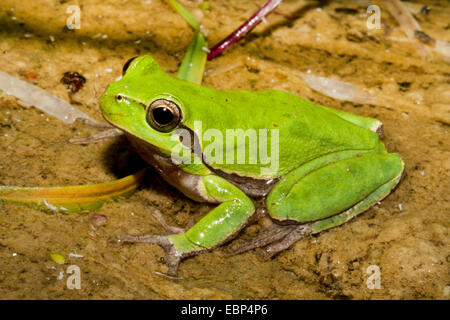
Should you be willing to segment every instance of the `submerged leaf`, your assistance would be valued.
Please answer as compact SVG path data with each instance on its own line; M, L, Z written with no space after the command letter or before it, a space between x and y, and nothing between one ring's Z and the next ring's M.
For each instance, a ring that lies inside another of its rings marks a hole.
M355 103L366 104L379 104L379 102L375 96L371 95L355 85L351 83L324 77L302 74L301 76L306 83L313 89L327 96L340 100L350 101Z
M387 7L390 12L396 20L407 36L416 48L419 55L423 58L430 56L430 48L421 42L415 37L416 31L421 31L421 28L419 24L416 20L401 1L397 0L384 0L384 3Z
M51 260L52 260L58 264L65 264L65 257L62 255L57 253L51 252L50 251L50 255L49 253Z
M96 121L84 113L74 107L65 101L51 94L40 88L0 71L0 90L4 91L5 93L16 97L27 104L31 105L51 115L68 124L73 123L77 118L85 119L92 123L96 123Z
M48 212L54 212L71 213L95 210L101 207L106 200L117 197L127 195L134 191L139 185L143 178L146 168L136 173L120 179L105 183L99 184L58 187L22 187L0 186L0 200L11 203L26 205L38 209Z

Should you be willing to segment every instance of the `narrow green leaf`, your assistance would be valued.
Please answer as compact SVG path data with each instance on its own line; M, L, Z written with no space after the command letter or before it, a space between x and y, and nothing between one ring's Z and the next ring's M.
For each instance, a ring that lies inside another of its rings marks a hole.
M173 9L183 16L183 17L191 26L194 30L199 30L199 23L196 17L179 3L178 1L174 0L166 0L167 3L172 6Z
M206 61L207 53L204 49L207 45L206 41L202 34L198 31L196 31L193 39L183 60L178 72L177 76L182 79L193 82L194 83L201 84L204 72Z
M207 41L200 31L200 25L196 17L182 6L177 0L166 0L172 7L176 11L182 15L185 20L189 23L194 30L194 36L186 54L185 55L177 75L180 78L194 83L201 84L205 67L207 54Z

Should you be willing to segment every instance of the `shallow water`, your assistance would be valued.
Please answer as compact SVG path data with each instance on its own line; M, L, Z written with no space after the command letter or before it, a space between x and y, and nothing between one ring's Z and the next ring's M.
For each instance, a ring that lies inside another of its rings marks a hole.
M108 247L105 242L110 236L126 233L164 233L163 229L149 213L150 208L158 208L171 224L183 227L204 215L212 207L193 202L165 183L153 172L148 173L145 185L130 197L108 202L97 212L107 216L107 226L93 228L90 221L91 214L47 214L20 206L5 204L0 207L0 298L113 299L183 299L187 298L300 299L358 298L369 299L448 299L450 292L449 257L449 145L450 65L436 58L430 61L420 58L409 43L398 39L404 36L394 19L382 9L382 20L391 27L388 35L382 30L367 30L364 17L365 7L349 1L331 1L322 4L319 11L317 2L291 1L284 2L279 11L293 13L291 20L274 14L243 42L208 64L204 85L218 89L282 89L325 105L365 116L376 117L384 123L385 143L390 152L399 152L406 164L406 174L398 188L380 204L342 226L300 241L271 261L261 262L254 251L226 258L220 249L188 259L181 263L177 282L156 274L167 271L162 259L164 251L155 245L132 245L117 249ZM72 31L65 30L66 10L71 1L34 0L24 1L3 0L0 5L0 70L36 85L69 101L66 90L60 79L65 71L77 71L87 79L86 84L73 98L79 109L102 122L97 100L106 86L120 75L123 63L131 57L146 53L151 54L167 72L175 73L192 36L189 26L162 1L82 1L81 29ZM133 171L141 164L125 139L89 145L74 145L67 142L70 138L94 135L98 130L75 125L66 125L35 109L22 107L14 98L0 95L0 185L51 186L105 182ZM210 44L218 42L247 18L263 1L210 1L211 11L198 10L199 1L181 1L200 18ZM391 106L357 105L332 99L310 89L292 70L341 79L368 88L390 98ZM437 40L450 41L450 7L447 1L423 1L408 3L413 8L432 5L428 15L415 14L425 32ZM69 290L66 286L67 274L59 281L58 276L72 263L81 268L81 290ZM381 271L381 289L369 289L367 267L377 264ZM265 226L263 222L247 228L237 241L250 237ZM64 255L68 261L64 267L49 259L50 250ZM83 258L69 257L70 253L82 254Z

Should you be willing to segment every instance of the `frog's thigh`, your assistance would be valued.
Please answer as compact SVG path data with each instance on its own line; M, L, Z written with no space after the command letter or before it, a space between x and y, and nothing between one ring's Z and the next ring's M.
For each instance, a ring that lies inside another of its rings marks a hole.
M226 180L220 177L212 175L202 177L202 188L203 192L208 199L220 204L212 210L185 233L177 235L169 236L179 252L190 251L194 250L194 246L208 249L220 244L239 231L254 212L255 208L251 199L241 190Z
M393 189L400 179L404 167L403 162L397 154L375 154L351 158L332 163L307 173L300 168L293 171L280 181L271 192L266 201L270 216L281 221L309 222L324 219L322 222L318 221L311 226L314 233L322 230L344 222L353 216L367 209L388 194ZM329 219L324 218L335 216Z

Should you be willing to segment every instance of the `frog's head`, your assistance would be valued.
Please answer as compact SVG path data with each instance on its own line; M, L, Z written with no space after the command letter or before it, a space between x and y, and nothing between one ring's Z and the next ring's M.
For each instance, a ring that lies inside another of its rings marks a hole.
M123 78L109 85L100 99L100 106L104 117L108 122L132 136L139 138L153 146L165 155L170 155L171 150L180 145L179 139L173 139L173 132L183 123L184 107L177 97L170 93L170 85L175 79L164 72L152 57L147 55L131 59L124 65Z

